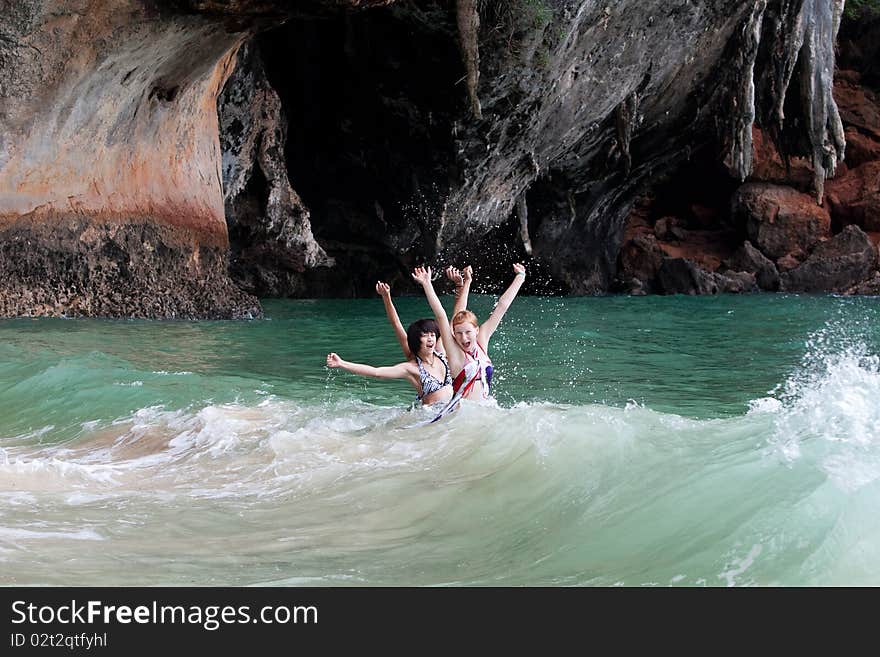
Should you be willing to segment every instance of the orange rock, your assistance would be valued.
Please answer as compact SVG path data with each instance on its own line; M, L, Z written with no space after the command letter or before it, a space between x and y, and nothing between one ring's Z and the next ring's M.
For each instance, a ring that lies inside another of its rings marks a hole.
M854 224L869 232L880 231L880 160L875 160L846 171L826 183L826 204L835 223L841 226Z
M744 227L752 243L771 260L776 260L786 255L800 252L807 253L818 243L831 235L831 223L828 211L817 205L813 197L788 187L766 183L747 183L739 188L734 195L732 206L734 220Z

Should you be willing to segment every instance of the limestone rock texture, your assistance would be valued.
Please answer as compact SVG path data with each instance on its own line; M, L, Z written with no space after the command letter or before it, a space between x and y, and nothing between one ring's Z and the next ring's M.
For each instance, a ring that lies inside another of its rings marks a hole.
M371 294L377 278L390 282L397 293L414 290L408 272L413 265L474 265L478 291L497 289L514 260L528 263L527 293L597 294L610 291L711 293L776 288L773 272L793 272L824 255L846 265L841 249L819 248L852 224L876 244L878 234L876 168L880 140L874 91L869 45L876 40L866 23L840 47L850 73L833 78L842 0L448 0L0 0L0 314L187 318L260 316L259 296L358 296ZM791 191L774 191L792 215L735 211L740 185L771 184ZM856 291L874 289L837 275L811 278Z
M219 100L218 109L221 125L222 172L226 218L231 236L233 277L247 290L259 296L302 296L309 291L303 287L303 275L308 268L333 266L334 262L313 237L308 209L292 186L288 176L284 152L287 136L287 125L278 95L268 82L259 52L247 43L239 52L237 65Z
M727 153L718 154L724 139L697 151L666 180L651 182L627 219L623 249L614 282L622 290L639 265L633 262L634 236L652 230L658 236L656 248L672 256L674 251L687 251L689 259L709 273L744 271L755 275L760 289L875 295L880 274L870 249L880 243L878 196L880 185L880 111L876 56L880 27L880 10L862 5L860 14L843 17L844 2L788 1L747 3L754 9L744 28L734 61L732 121L728 125ZM716 266L714 260L732 242L741 244L736 254ZM679 227L679 237L668 234L670 224ZM719 159L728 171L718 168Z
M619 269L635 202L651 194L669 206L658 189L691 166L696 172L689 184L671 192L692 194L686 216L667 222L679 235L657 241L666 256L690 258L712 273L742 244L746 231L730 217L731 197L740 183L750 180L788 185L825 204L827 179L844 169L845 132L828 72L834 70L834 46L842 4L837 0L655 1L600 3L571 0L456 1L398 0L387 7L316 20L300 16L255 37L264 62L267 83L277 92L288 126L285 154L289 182L308 212L312 235L335 266L308 267L299 274L288 266L274 278L282 294L370 295L376 278L389 281L397 291L413 290L407 272L414 264L473 264L478 288L496 289L514 260L525 260L531 272L526 292L588 294L631 289L649 292L657 286ZM629 267L640 252L652 262L634 267L642 277L660 270L656 252L642 244L626 252ZM712 182L712 198L700 197L707 170L717 170L720 182ZM266 185L256 179L252 192Z
M92 315L159 317L244 317L259 314L259 303L232 283L226 273L227 234L222 197L216 100L245 34L227 30L219 21L164 11L151 4L124 0L44 2L26 1L4 2L0 51L0 239L3 249L0 307L5 315Z

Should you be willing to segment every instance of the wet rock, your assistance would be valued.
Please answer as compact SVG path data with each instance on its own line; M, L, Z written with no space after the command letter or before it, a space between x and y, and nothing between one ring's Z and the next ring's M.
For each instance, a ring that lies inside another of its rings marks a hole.
M723 287L723 291L727 293L750 293L759 291L759 287L754 273L742 271L727 271L722 273L716 273L715 275L721 277L721 283Z
M624 245L620 252L619 267L621 277L626 281L636 280L624 285L625 291L634 294L633 290L638 290L642 293L650 292L653 286L653 282L665 256L654 235L648 234L634 237Z
M665 294L712 295L725 292L732 293L752 292L757 288L754 275L746 272L734 272L726 274L721 274L707 271L686 258L664 258L657 275L657 283L660 293Z
M259 300L236 287L227 276L227 253L224 245L199 244L185 228L156 224L148 217L137 223L130 217L123 222L79 215L55 218L51 225L23 220L0 228L0 316L90 316L177 319L240 319L261 317Z
M775 260L788 254L807 253L822 239L830 236L830 218L826 209L816 205L814 198L788 187L764 183L747 183L737 190L732 201L732 213L736 221L745 226L749 239L767 257Z
M737 272L748 272L754 275L757 284L762 290L773 291L779 289L779 274L775 265L749 242L745 241L732 257L723 262L727 270Z
M827 185L827 203L832 217L837 225L843 226L854 224L866 231L880 231L880 160L867 162L853 169L849 169L838 177L829 181Z
M821 292L832 291L843 293L852 292L854 287L871 276L872 272L877 266L878 255L877 250L865 233L855 225L850 225L837 235L817 246L810 256L798 267L781 275L781 289L787 291Z
M876 296L880 296L880 271L875 271L871 277L858 285L854 291L854 294Z

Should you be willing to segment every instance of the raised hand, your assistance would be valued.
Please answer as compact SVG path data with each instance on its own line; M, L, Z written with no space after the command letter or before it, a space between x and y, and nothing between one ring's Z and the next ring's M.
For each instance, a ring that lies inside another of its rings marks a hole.
M430 267L418 267L414 269L412 275L413 279L424 287L431 284L431 280L432 272Z
M341 358L335 353L329 353L326 359L326 363L327 367L333 368L337 368L341 367Z
M456 286L460 286L464 284L464 277L461 271L456 268L452 266L446 268L445 272L448 279L453 282Z
M472 267L469 265L462 270L461 269L463 283L469 283L472 281L473 273Z
M514 263L513 265L513 269L515 273L515 275L520 275L525 276L526 270L524 266L520 263Z
M390 287L388 284L381 281L377 281L375 288L376 292L380 297L386 297L390 296Z

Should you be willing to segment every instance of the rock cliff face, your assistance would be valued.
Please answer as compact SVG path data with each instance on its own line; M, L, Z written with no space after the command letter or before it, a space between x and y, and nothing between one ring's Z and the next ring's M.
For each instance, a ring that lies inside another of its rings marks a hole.
M255 39L266 61L267 83L277 91L290 125L286 157L290 179L310 213L313 234L337 267L305 270L276 291L282 294L369 294L377 276L407 288L407 270L416 263L474 263L480 280L506 278L510 260L523 259L530 263L529 291L584 294L610 291L664 291L652 279L640 281L620 263L621 248L639 231L627 227L636 199L674 193L688 210L677 218L679 236L658 239L656 255L689 259L706 273L723 275L725 261L748 239L746 216L733 217L733 195L741 181L764 181L797 188L809 214L832 205L856 214L844 189L829 177L849 170L841 163L854 127L845 107L842 118L832 91L835 36L844 4L830 0L757 0L753 2L618 2L613 8L587 2L516 0L512 2L441 2L400 0L385 9L321 20L296 19ZM783 267L801 263L816 245L845 226L836 220L804 251L792 246ZM647 212L647 231L653 233L659 207L675 205L663 199ZM748 286L726 283L689 289L750 290ZM630 264L642 250L629 248Z
M0 231L3 314L125 315L171 317L242 316L258 312L259 305L230 282L225 271L227 240L220 179L216 97L233 66L235 51L245 36L196 16L166 15L149 5L123 0L80 2L6 2L3 11L0 171Z
M406 270L418 261L473 263L483 276L505 275L512 259L531 258L543 288L578 293L604 292L613 278L625 219L637 191L705 140L731 85L722 59L739 45L739 32L751 14L743 2L620 2L612 10L596 3L519 0L512 2L454 3L400 0L387 9L321 21L297 20L256 39L265 59L269 83L278 91L292 128L287 152L291 181L312 213L314 235L343 271L364 271L363 282L349 283L353 293L368 293L376 275L406 283ZM479 8L478 32L459 14ZM478 62L479 76L466 69ZM477 43L465 43L468 33Z
M378 277L405 288L413 264L473 263L481 282L506 277L512 259L530 262L529 290L583 294L609 291L747 291L763 284L814 290L809 271L857 292L873 289L815 262L857 251L859 276L875 277L858 233L877 231L873 185L880 138L875 135L876 100L859 85L859 72L837 80L836 95L849 83L840 111L832 93L833 47L843 5L841 0L624 0L613 4L571 0L314 0L296 3L265 0L0 0L0 313L175 317L247 317L260 313L256 296L367 295ZM798 192L814 203L804 219L797 207L758 213ZM791 186L770 196L736 191L741 181ZM844 51L849 61L866 60L857 38ZM688 192L687 175L702 188ZM822 246L850 225L845 237Z
M813 76L805 72L790 79L789 97L784 103L767 101L780 86L770 78L758 78L765 102L749 131L751 168L740 175L747 182L737 189L729 187L726 173L713 165L719 158L713 148L700 154L695 165L674 176L674 181L653 189L629 219L616 284L620 290L636 292L691 293L690 286L664 286L657 273L665 259L679 257L684 250L705 276L746 271L756 275L759 288L766 290L875 294L878 288L877 251L880 208L880 107L871 86L877 84L874 60L865 56L874 52L880 29L880 11L866 9L859 20L845 21L839 48L841 53L833 86L833 108L826 93L812 96ZM826 103L824 130L811 134L811 102ZM742 242L737 258L725 259L724 251ZM637 266L649 252L652 266ZM665 227L672 222L679 228L673 236ZM817 181L817 172L824 170L830 177ZM678 203L663 202L670 194L678 197ZM734 152L727 157L728 164L738 164ZM824 16L833 31L834 16ZM708 197L697 188L714 190ZM805 39L802 50L812 46Z

